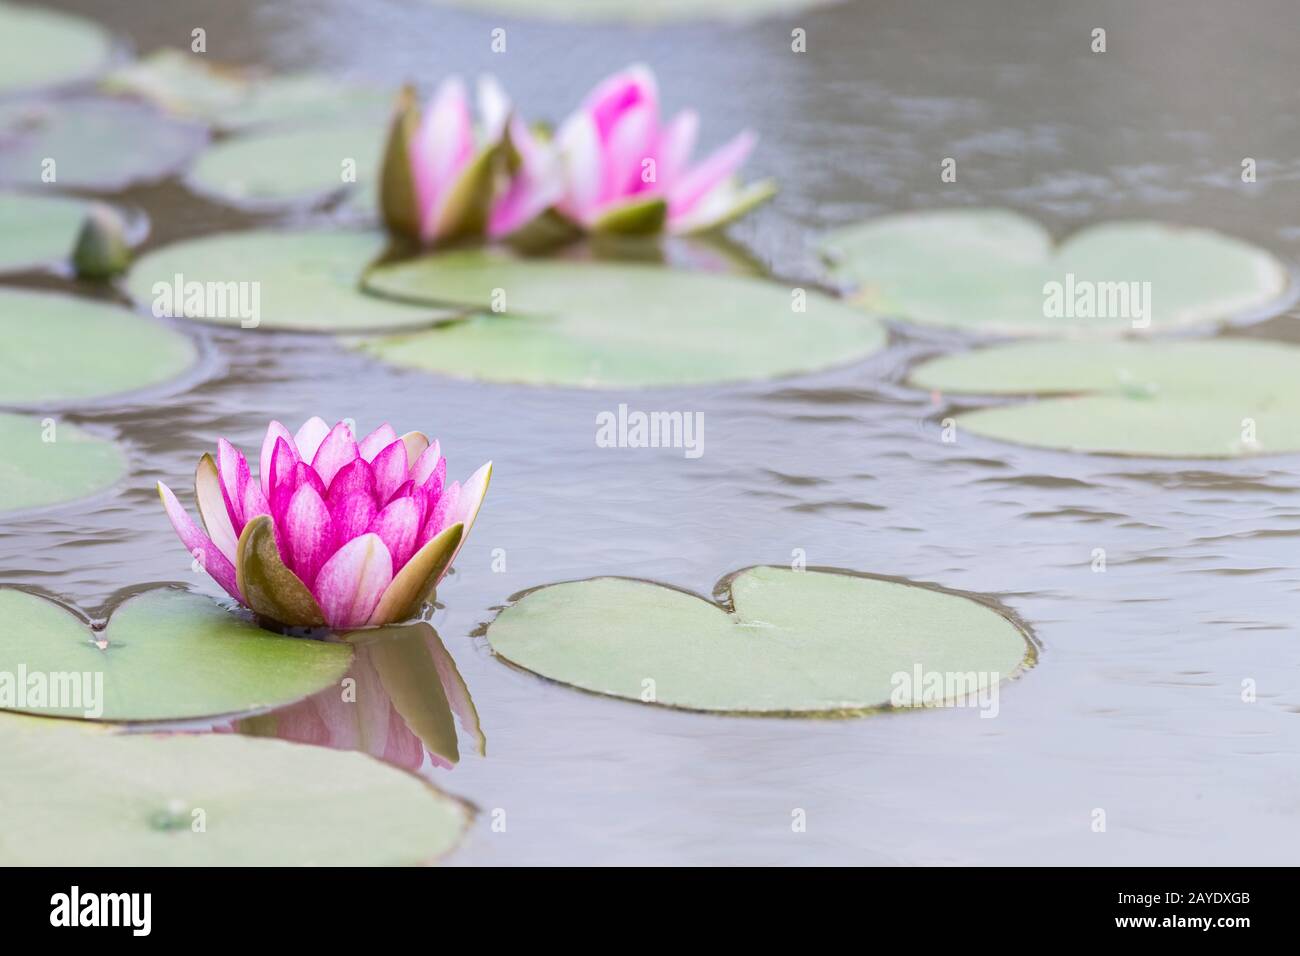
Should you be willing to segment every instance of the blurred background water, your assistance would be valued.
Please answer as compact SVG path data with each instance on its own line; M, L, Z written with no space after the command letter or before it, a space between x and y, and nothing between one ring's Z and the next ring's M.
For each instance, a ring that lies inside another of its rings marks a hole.
M93 501L6 519L0 529L0 582L40 586L94 613L122 586L172 580L216 596L216 585L195 574L156 502L155 480L188 489L195 459L222 435L255 452L268 418L295 426L311 414L426 431L441 438L456 477L494 458L494 483L474 534L440 593L435 625L473 696L487 741L486 757L463 743L459 765L422 772L481 811L453 863L1162 863L1291 863L1300 844L1300 653L1295 620L1300 603L1300 481L1294 456L1225 463L1146 461L1028 450L964 435L953 446L939 441L944 406L900 383L918 359L970 345L947 334L894 332L891 349L855 367L784 381L688 390L584 392L463 383L381 366L324 338L191 327L206 355L188 381L64 417L121 437L133 459L130 481ZM683 23L656 27L522 20L408 0L58 0L119 32L125 48L187 47L192 28L206 28L211 59L283 69L317 69L393 86L411 79L427 90L448 72L495 72L530 118L557 120L596 80L634 60L656 69L666 108L698 107L706 148L749 126L761 139L747 172L780 180L779 198L731 231L775 277L807 283L818 277L810 239L819 231L888 211L956 205L1009 206L1042 220L1058 237L1105 218L1152 218L1219 228L1269 248L1291 265L1300 257L1300 69L1294 53L1298 11L1290 0L1105 0L1087 5L1006 0L863 0L748 24ZM599 698L542 681L494 660L478 630L516 591L600 573L649 578L707 594L723 574L756 563L788 564L798 548L812 564L899 575L996 596L1028 623L1043 646L1037 668L1003 689L997 720L959 709L830 722L708 717ZM311 216L239 214L195 197L174 181L124 194L153 218L150 246L227 227L307 221ZM595 416L618 407L704 412L704 451L596 448ZM1294 311L1233 334L1299 342ZM1242 158L1257 159L1258 182L1241 183ZM957 158L957 182L939 181L943 158ZM493 28L507 28L507 53L490 51ZM790 52L793 28L807 30L807 53ZM1107 52L1090 52L1093 28L1107 30ZM791 832L793 809L807 811L807 833ZM1107 832L1092 832L1093 809L1106 811ZM1095 548L1106 549L1106 572L1092 570ZM1257 700L1242 701L1243 680L1255 681Z

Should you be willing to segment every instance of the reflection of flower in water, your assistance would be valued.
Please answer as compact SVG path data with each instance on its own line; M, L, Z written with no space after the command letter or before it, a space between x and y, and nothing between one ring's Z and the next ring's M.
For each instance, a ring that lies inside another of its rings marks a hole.
M485 741L469 691L434 628L424 621L411 624L352 632L342 636L355 645L354 664L342 683L278 711L237 721L236 729L241 733L364 752L407 769L419 770L427 752L432 765L450 769L460 759L456 723L473 739L479 754L485 753Z

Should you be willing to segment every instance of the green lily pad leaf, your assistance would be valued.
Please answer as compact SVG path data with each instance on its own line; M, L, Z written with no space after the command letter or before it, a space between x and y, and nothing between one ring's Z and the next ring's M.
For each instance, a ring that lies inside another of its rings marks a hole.
M286 76L266 76L251 70L212 63L206 55L162 47L146 57L115 70L103 79L102 88L107 92L138 97L176 115L199 120L225 131L268 125L319 124L351 119L380 118L387 114L390 96L380 91L349 86L322 74L297 74Z
M361 754L228 734L114 734L72 722L0 716L0 744L6 756L5 773L0 775L0 805L4 805L6 826L0 837L0 864L11 866L109 866L129 863L156 866L348 866L411 865L432 862L456 846L473 815L467 806L415 776Z
M0 193L0 273L17 272L47 265L68 259L90 205L80 200L49 195L39 196L20 193Z
M745 277L672 270L647 265L527 260L476 251L441 254L377 267L367 273L364 286L377 294L400 300L483 310L502 305L510 315L483 314L423 332L361 341L359 348L393 364L464 377L529 384L592 387L663 386L751 380L798 374L846 364L867 357L886 345L886 332L879 322L818 293ZM797 310L802 295L805 311Z
M194 190L216 200L239 206L256 207L318 203L341 192L372 191L377 180L383 144L383 127L371 124L326 126L256 134L229 139L206 151L193 167L187 181Z
M692 21L748 21L808 10L838 2L843 0L702 0L640 0L635 4L623 0L502 0L434 0L435 3L504 15L570 21L616 21L646 23Z
M200 595L163 588L138 593L117 607L104 631L90 631L80 619L55 602L20 590L0 588L0 616L7 624L0 636L0 708L50 716L69 716L118 721L179 720L271 708L294 702L338 681L347 671L353 655L348 645L281 636L268 632ZM75 675L76 695L57 696L53 692L60 675ZM29 677L25 694L19 681L6 692L4 674L18 674L21 668ZM46 683L48 696L37 700L30 685L33 679Z
M991 607L961 595L895 581L850 574L756 566L720 581L717 595L729 604L722 606L683 591L643 581L601 578L542 587L502 611L486 632L495 654L536 674L596 693L691 710L778 715L850 715L887 707L969 702L968 694L989 690L1033 660L1034 649L1018 626ZM939 685L926 675L945 675Z
M1275 342L1218 339L1210 341L1022 343L944 357L923 364L911 374L911 383L922 388L958 394L1041 396L1036 399L955 414L958 437L963 430L1004 441L1054 449L1146 457L1221 458L1300 452L1300 348Z
M429 326L456 313L445 308L402 304L363 294L359 289L361 271L385 249L387 238L372 232L259 230L213 235L162 247L138 259L128 276L127 289L135 300L146 305L158 302L164 286L172 287L171 293L164 293L163 314L251 328L252 288L257 288L257 328L317 332L370 331ZM250 284L244 308L218 308L221 302L190 294L221 287L233 281ZM179 274L185 282L177 296L175 278Z
M183 167L205 144L208 134L203 126L167 118L151 109L126 101L101 98L79 98L58 100L22 101L0 104L0 183L43 188L63 188L117 191L136 184L161 180Z
M126 475L128 466L126 455L117 445L70 425L53 420L0 413L0 445L5 451L0 463L0 513L65 503L93 495L112 487Z
M1056 247L1042 226L1007 210L937 210L887 216L829 234L819 245L834 278L853 287L852 299L874 312L892 314L918 324L997 334L1051 336L1153 332L1240 318L1278 304L1289 283L1285 267L1269 253L1237 239L1206 230L1145 221L1101 223L1078 232Z
M194 364L198 355L194 344L184 335L121 307L59 294L0 289L0 339L5 345L0 357L0 403L23 404L81 401L149 387L174 378Z
M112 42L108 33L91 21L64 13L23 5L0 3L0 96L18 91L73 82L91 75L103 67L110 57Z

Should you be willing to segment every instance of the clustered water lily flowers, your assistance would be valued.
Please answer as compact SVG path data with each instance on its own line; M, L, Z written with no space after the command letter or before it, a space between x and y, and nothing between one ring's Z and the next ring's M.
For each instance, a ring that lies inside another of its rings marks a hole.
M422 113L411 88L402 92L385 153L380 195L381 214L391 231L428 245L464 238L508 239L549 214L583 232L626 234L699 233L723 226L770 198L775 189L769 181L742 187L735 177L756 143L752 133L744 131L701 161L692 162L699 126L699 115L687 109L666 122L661 118L656 81L649 69L638 64L600 82L551 138L537 132L521 119L498 84L489 78L479 81L477 127L472 119L466 86L458 76L444 80Z
M158 491L177 535L207 572L235 599L262 617L288 626L352 628L387 624L414 618L453 562L478 513L491 476L490 461L463 483L446 483L446 464L438 443L415 431L400 436L386 423L358 441L346 421L331 428L320 418L311 418L292 436L280 422L271 421L262 445L258 478L253 478L245 456L224 439L219 439L217 459L205 453L196 470L195 495L204 527L196 525L169 488L159 481Z

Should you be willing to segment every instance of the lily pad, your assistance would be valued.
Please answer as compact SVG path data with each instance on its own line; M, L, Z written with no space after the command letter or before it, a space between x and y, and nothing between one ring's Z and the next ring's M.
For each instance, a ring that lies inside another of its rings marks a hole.
M388 115L392 95L378 90L351 86L321 74L296 74L284 76L268 76L252 70L211 63L207 56L170 48L160 48L144 58L121 67L105 77L101 87L107 92L138 97L176 115L196 119L225 131L268 125L316 124L373 117L379 122Z
M257 283L259 329L324 332L367 331L429 326L456 313L445 308L398 303L363 294L359 289L361 271L386 248L387 238L373 232L282 230L259 230L211 235L162 247L138 259L127 280L128 292L144 305L156 300L155 284L174 284L175 275L183 276L185 284L208 283L223 286L231 281ZM170 315L236 326L244 324L240 309L226 308L223 314L207 315L206 303L187 302L173 293Z
M81 696L34 700L29 687L26 697L5 698L3 677L0 681L0 707L29 713L120 721L178 720L271 708L298 700L340 680L349 668L353 653L348 645L275 635L199 595L163 587L135 595L116 608L105 630L91 632L83 621L57 603L24 591L4 587L0 592L0 618L7 623L0 636L0 673L38 675L52 688L57 675L76 675ZM102 700L94 690L102 674Z
M206 151L189 173L188 184L196 191L214 199L235 205L256 207L318 203L343 191L367 193L377 178L383 143L382 128L373 125L335 125L234 137Z
M935 359L920 366L911 375L912 385L957 394L1040 396L1036 399L955 414L956 430L1031 446L1108 454L1182 458L1231 458L1259 454L1300 452L1300 348L1275 342L1218 339L1210 341L1027 343L997 347Z
M125 863L159 866L368 866L430 863L455 847L472 817L468 807L413 775L359 754L233 735L111 734L68 722L8 716L0 718L0 744L5 754L5 772L0 775L0 803L5 809L6 826L0 836L0 864L11 866L119 866Z
M482 310L481 314L428 331L363 341L358 347L393 364L458 376L529 384L591 387L662 386L752 380L804 373L854 362L884 347L887 333L879 322L816 292L745 277L682 271L635 264L525 260L487 252L469 251L430 256L371 269L364 280L367 290L399 300ZM504 305L506 314L486 314L493 304Z
M0 339L5 345L0 357L0 404L26 404L79 401L141 389L172 379L195 363L198 351L186 336L121 307L59 294L2 289L0 293Z
M893 705L938 705L950 699L924 676L920 687L906 684L917 671L969 676L968 691L983 690L1018 672L1033 658L1033 648L1020 628L992 608L964 596L901 582L845 573L755 567L720 581L716 596L729 603L721 606L686 592L648 582L614 578L600 578L542 587L501 612L486 633L495 654L539 675L596 693L691 710L780 715L853 715Z
M128 465L125 453L113 442L94 436L72 425L44 419L0 413L0 446L5 450L0 462L0 512L42 507L73 501L101 492L113 486L125 476Z
M204 126L171 119L146 107L126 101L102 98L78 98L56 100L22 101L0 104L0 183L43 188L65 188L117 191L136 184L161 180L185 165L208 139Z
M21 90L74 82L93 74L107 64L111 51L111 39L108 33L90 20L59 12L26 5L0 3L0 96Z
M829 234L819 245L834 278L851 286L853 301L874 312L891 314L918 324L998 334L1047 336L1156 332L1193 325L1216 323L1258 313L1280 301L1288 284L1287 270L1272 254L1234 238L1207 230L1143 221L1101 223L1079 231L1055 248L1051 236L1038 224L1008 210L938 210L887 216Z
M0 273L21 271L68 259L90 205L80 200L49 195L41 196L18 193L0 193Z
M433 0L437 3L479 11L514 16L572 21L594 20L645 23L683 21L745 21L790 14L829 5L844 0L641 0L631 3L621 0Z

